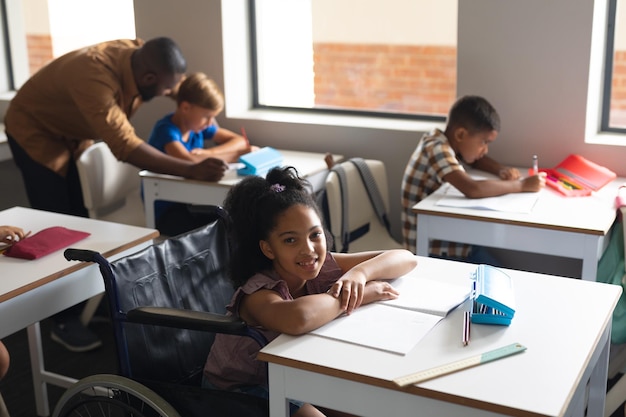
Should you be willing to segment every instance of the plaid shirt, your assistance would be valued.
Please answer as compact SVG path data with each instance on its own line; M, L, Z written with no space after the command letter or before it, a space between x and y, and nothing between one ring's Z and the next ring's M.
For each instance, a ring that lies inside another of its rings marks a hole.
M437 190L444 183L443 176L455 171L464 171L464 167L457 158L445 135L436 128L433 132L423 135L409 161L405 170L402 182L402 209L401 216L404 247L416 254L417 216L411 208L420 201ZM429 255L457 258L465 258L469 255L470 245L435 240L430 242Z

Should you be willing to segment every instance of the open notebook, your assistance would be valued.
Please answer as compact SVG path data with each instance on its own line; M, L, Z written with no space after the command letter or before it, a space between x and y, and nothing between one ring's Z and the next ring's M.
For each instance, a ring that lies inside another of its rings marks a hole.
M410 351L429 331L453 309L465 301L469 295L471 282L468 278L467 285L456 285L440 281L433 278L419 278L413 272L391 282L401 292L398 299L375 303L358 308L352 314L342 316L311 332L313 334L404 355Z

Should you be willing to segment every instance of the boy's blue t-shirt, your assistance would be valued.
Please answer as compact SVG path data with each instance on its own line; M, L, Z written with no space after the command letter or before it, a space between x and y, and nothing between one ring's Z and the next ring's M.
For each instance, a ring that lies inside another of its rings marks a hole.
M182 141L182 134L180 130L171 120L173 113L170 113L158 121L155 125L150 135L148 142L149 144L165 153L165 146L171 142L180 142L189 152L190 150L204 147L204 140L211 140L216 133L219 127L215 122L210 125L205 129L199 132L194 131L190 132L188 142Z
M171 120L173 113L170 113L156 122L150 135L148 143L165 154L165 146L171 142L179 142L189 151L195 149L204 147L204 140L211 140L215 135L219 127L215 121L205 129L199 132L191 131L187 142L183 141L181 130ZM155 201L155 219L158 219L165 211L169 207L175 203L163 201Z

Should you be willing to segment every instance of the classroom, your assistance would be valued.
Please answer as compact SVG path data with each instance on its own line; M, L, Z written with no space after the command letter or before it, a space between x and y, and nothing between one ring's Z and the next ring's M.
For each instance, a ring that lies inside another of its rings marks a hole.
M456 76L455 97L473 93L488 98L500 114L502 125L498 140L489 150L489 156L508 166L530 168L532 155L538 155L540 167L553 167L570 154L579 154L615 172L618 177L626 177L626 136L624 132L600 132L606 17L609 0L586 0L574 2L569 0L504 2L499 0L441 1L441 10L452 10L425 17L419 16L419 7L428 7L429 0L404 0L365 2L354 0L298 0L299 6L285 4L284 19L314 3L317 11L325 11L331 20L357 9L374 24L366 29L347 27L345 33L328 35L320 27L318 32L357 44L351 35L358 32L362 43L374 43L384 35L385 28L397 24L387 19L386 7L408 7L413 13L402 24L420 26L420 33L432 32L434 45L455 48ZM220 126L238 132L243 125L254 145L299 151L340 154L349 159L355 156L383 161L387 171L389 194L391 231L397 240L401 239L399 188L406 163L422 133L445 126L445 118L370 117L359 114L295 111L288 109L254 108L254 86L250 61L251 46L247 14L252 0L133 0L136 35L144 40L163 35L174 39L184 52L190 71L202 71L208 74L224 89L226 106L218 118ZM562 276L578 276L581 265L577 259L502 251L498 253L513 267L523 269L531 263L533 271ZM131 121L140 137L147 138L155 120L173 109L170 99L158 98L143 105ZM4 178L0 180L1 209L13 206L4 196L25 196L20 182ZM0 131L0 164L12 157ZM11 96L8 91L0 91L0 117L4 114ZM296 29L285 23L285 31ZM15 0L5 0L0 3L14 4Z

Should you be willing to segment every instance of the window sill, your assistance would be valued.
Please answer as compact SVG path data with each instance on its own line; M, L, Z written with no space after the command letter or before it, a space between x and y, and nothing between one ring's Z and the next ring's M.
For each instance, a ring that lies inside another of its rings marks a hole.
M626 147L626 135L619 133L614 133L598 132L598 133L590 135L586 138L585 142L589 144L607 145Z
M445 121L432 121L410 120L387 118L359 116L327 114L317 114L302 112L282 110L258 109L253 110L235 111L227 111L227 117L230 119L238 119L265 122L275 122L345 127L403 131L409 131L424 132L445 126Z

